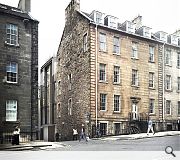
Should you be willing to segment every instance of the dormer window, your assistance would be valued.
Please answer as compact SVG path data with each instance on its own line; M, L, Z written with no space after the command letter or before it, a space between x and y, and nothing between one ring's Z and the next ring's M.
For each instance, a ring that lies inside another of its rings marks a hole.
M167 39L167 34L165 33L161 33L160 36L160 40L165 41L166 43Z
M96 23L101 24L103 24L103 14L99 12L96 12Z
M151 34L150 36L150 28L146 27L144 27L143 30L143 36L148 37L150 38Z
M178 45L178 38L180 38L176 35L171 35L171 44Z
M135 31L135 25L131 22L127 21L126 31L129 32L134 33Z
M90 15L90 16L94 21L95 23L100 24L104 24L104 13L102 13L98 11L93 11Z
M136 33L142 36L146 37L151 38L151 33L150 32L151 28L144 26L140 27L140 28L136 30Z
M163 31L159 31L155 33L155 35L158 39L162 41L167 42L167 35L169 35L165 32Z
M105 19L105 25L106 25L112 28L117 28L117 22L118 18L111 16L106 16Z

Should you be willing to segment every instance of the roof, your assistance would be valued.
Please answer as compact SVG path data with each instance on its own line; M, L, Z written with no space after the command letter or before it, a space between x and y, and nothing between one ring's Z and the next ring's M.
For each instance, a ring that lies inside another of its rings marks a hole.
M78 11L78 13L79 13L84 17L90 21L90 23L95 25L99 27L101 27L112 30L120 32L126 34L140 38L142 38L148 40L154 41L159 43L164 44L164 41L163 43L161 40L159 40L152 32L150 39L149 37L145 37L137 34L135 33L131 33L124 31L120 29L112 28L108 26L101 24L96 24L93 19L91 19L89 14L81 11ZM180 48L180 46L175 45L173 44L165 43L166 45L168 45L178 48ZM147 27L145 28L152 29L152 28L146 26L142 26L139 28Z
M28 19L35 21L39 22L37 20L33 18L30 14L19 9L11 6L5 5L0 3L0 13L2 13L12 15L14 16L23 18Z

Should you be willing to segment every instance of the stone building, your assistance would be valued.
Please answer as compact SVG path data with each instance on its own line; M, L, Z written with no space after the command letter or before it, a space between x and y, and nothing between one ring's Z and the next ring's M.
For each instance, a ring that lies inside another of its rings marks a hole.
M40 127L41 131L40 135L41 139L45 140L46 141L54 141L55 136L55 132L56 128L55 129L56 115L57 115L56 110L57 110L56 106L56 57L53 57L49 59L41 68L40 75L41 73L40 88L40 115L39 113L40 119Z
M3 143L11 141L12 132L16 126L19 126L21 130L21 140L23 141L36 139L36 134L38 123L38 24L39 22L31 17L29 13L30 9L30 1L20 0L18 8L13 7L2 4L0 4L0 33L1 37L0 42L0 111L0 134L3 139Z
M178 118L177 114L177 109L173 111L173 116L165 116L164 111L165 109L163 97L168 96L163 88L163 80L165 69L163 66L164 47L168 46L174 48L177 52L180 46L169 43L165 43L158 38L158 34L151 34L151 28L142 25L142 17L138 16L132 20L119 23L119 19L113 16L107 15L98 11L94 11L90 14L80 11L80 0L72 0L65 10L65 25L62 37L60 43L57 55L57 78L58 84L57 101L59 116L57 123L57 127L62 139L70 139L72 136L72 128L77 128L79 132L83 123L86 128L86 132L89 136L93 136L97 134L97 129L103 135L111 135L142 132L146 132L147 126L147 121L150 116L153 120L156 130L162 130L167 129L167 125L163 125L166 118L170 120L172 125L172 119L177 122ZM174 101L179 102L179 93L175 92L172 94ZM177 77L179 70L176 68L174 77ZM177 61L177 56L174 55L174 60ZM177 87L177 78L175 84Z
M155 37L160 41L164 43L159 47L159 71L160 75L159 80L159 92L159 100L160 118L163 123L163 127L162 125L163 130L180 130L180 121L179 123L180 115L180 45L179 41L180 35L178 31L173 34L168 35L166 32L160 31L156 33L155 32Z

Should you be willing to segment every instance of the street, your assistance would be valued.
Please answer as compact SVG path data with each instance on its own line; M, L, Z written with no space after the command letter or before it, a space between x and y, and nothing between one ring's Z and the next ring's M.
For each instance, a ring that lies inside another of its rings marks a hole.
M20 151L0 151L0 159L7 160L11 159L16 160L25 160L23 159L30 160L67 160L71 159L76 160L117 160L121 159L126 160L132 160L130 159L137 160L135 159L142 160L170 160L175 159L173 160L179 159L180 153L180 135L176 135L174 136L156 137L131 140L90 140L86 143L85 141L71 141L55 142L51 142L52 146L40 147L34 147L33 149ZM165 150L166 146L172 146L174 150L173 153L177 156L175 157L171 154L166 154Z
M118 140L114 141L110 140L89 140L88 142L82 141L81 142L77 141L69 141L61 142L66 146L62 147L53 147L49 147L37 148L34 150L39 150L58 151L164 151L165 147L168 146L172 146L175 152L176 151L180 151L180 136L178 135L174 136L172 136L158 137L149 138L130 140Z

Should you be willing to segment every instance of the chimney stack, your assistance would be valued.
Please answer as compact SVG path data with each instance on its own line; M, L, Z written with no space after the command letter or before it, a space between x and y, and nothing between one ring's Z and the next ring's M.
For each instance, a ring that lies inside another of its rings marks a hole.
M135 29L137 30L138 29L142 26L142 16L138 15L137 17L132 20L132 21L135 25Z
M31 12L31 0L19 0L18 8L25 12Z
M80 11L80 0L71 0L71 1L65 10L65 20L67 20L69 16L71 16L74 12L75 11Z

